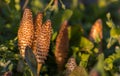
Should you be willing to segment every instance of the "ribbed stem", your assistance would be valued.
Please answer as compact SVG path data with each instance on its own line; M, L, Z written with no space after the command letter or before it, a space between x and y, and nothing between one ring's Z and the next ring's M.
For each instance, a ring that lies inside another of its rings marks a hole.
M37 76L39 76L41 68L42 68L42 64L38 63L37 66Z

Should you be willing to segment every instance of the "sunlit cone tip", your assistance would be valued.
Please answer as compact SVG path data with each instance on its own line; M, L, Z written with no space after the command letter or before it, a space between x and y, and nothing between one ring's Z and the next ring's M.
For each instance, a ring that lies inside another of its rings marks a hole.
M102 20L100 19L99 18L96 22L100 23L101 24L102 24Z
M68 22L66 21L64 21L61 25L61 31L60 32L64 31L68 31L63 29L67 29Z
M24 10L25 12L28 11L32 11L28 8L25 8Z
M26 8L23 13L23 18L21 19L31 19L32 17L32 13L30 9Z
M37 23L42 23L41 24L43 23L41 22L43 18L43 13L39 12L36 17L35 20L37 21L35 22L40 21Z
M49 39L51 36L52 31L51 20L45 20L47 21L43 24L42 29L44 29L44 33L45 31L49 33L47 34L50 34Z
M99 37L101 40L103 38L102 33L103 29L102 31L102 21L103 20L100 19L96 20L96 21L92 27L90 33L90 37L89 35L91 41L92 40L97 40L95 39Z
M94 25L94 27L95 25L97 29L97 26L99 30L100 28L99 32L103 31L102 30L102 21L103 20L100 19L96 20L96 21Z
M51 20L49 18L47 21L46 19L45 25L47 25L51 26Z
M67 25L68 23L68 21L66 20L61 24L63 25Z
M38 12L37 14L38 16L42 16L43 18L43 12Z
M92 27L90 32L89 39L93 42L99 43L98 49L99 47L99 53L102 52L102 42L103 34L102 36L103 31L102 33L103 29L102 28L102 21L103 20L99 19L98 20L97 19Z

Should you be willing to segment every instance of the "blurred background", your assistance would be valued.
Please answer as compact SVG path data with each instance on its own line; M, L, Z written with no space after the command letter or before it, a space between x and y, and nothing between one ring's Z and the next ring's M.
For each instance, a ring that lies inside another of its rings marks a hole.
M107 13L110 13L111 15L112 22L114 23L116 27L119 27L120 23L120 0L0 0L0 75L2 75L7 72L11 72L13 76L29 76L31 75L31 71L27 65L23 69L19 68L23 66L23 62L21 61L20 60L18 47L17 42L17 32L19 27L20 21L22 17L23 11L26 7L31 9L33 14L33 19L37 13L40 12L44 12L44 20L48 19L48 18L52 20L53 34L52 36L50 50L48 58L42 68L41 72L41 76L59 76L56 70L57 67L55 62L54 53L55 42L57 34L61 24L62 23L66 20L68 21L69 29L71 28L71 31L69 30L72 33L69 33L69 43L70 41L69 50L69 57L76 53L76 48L77 50L80 43L78 43L81 36L83 36L87 38L89 37L90 30L92 26L97 19L101 19L102 20L103 28L103 50L104 58L102 59L108 58L111 54L113 57L113 53L115 53L115 47L118 46L120 50L120 44L113 41L113 42L109 42L109 39L111 39L110 30L112 29L107 26L106 21L108 21L108 17L106 17ZM118 54L117 53L118 58L116 59L115 57L114 61L118 61L117 62L114 67L106 71L106 68L104 74L106 75L100 75L102 76L120 76L118 75L120 72L120 68L117 67L120 66L119 58L120 53ZM88 73L89 73L92 67L98 62L100 58L96 59L93 59L84 65L88 65L85 67ZM79 56L77 51L77 54L75 55L74 56L78 65L81 60L82 59L80 59L82 55ZM111 44L109 50L106 45L108 44L108 43ZM97 57L96 56L96 54L94 57L94 53L92 53L91 58ZM79 52L80 54L84 54L84 52L81 52L79 47ZM19 63L22 66L18 66ZM113 66L114 65L113 63L115 62L112 62ZM89 52L86 53L89 54ZM100 76L99 75L95 75L98 76ZM85 45L88 46L90 45ZM63 72L64 74L64 69Z

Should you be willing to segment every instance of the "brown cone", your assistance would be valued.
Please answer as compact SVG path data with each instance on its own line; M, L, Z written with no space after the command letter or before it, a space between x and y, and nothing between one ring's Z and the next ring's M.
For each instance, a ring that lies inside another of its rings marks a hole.
M42 25L43 14L42 13L38 13L36 17L34 23L35 27L35 31L33 45L32 49L33 47L33 52L36 57L37 63L37 76L39 76L40 71L43 63L44 63L44 59L45 61L48 53L48 52L50 44L50 40L52 31L51 22L52 21L48 20L43 24Z
M40 35L38 35L37 44L36 58L38 63L44 63L44 60L46 60L46 57L49 50L50 42L51 35L52 31L51 22L50 20L47 20L43 25L40 32Z
M40 34L41 28L42 28L42 24L43 14L42 13L38 13L36 17L34 22L35 28L34 38L33 45L33 52L36 56L36 54L37 46L36 48L37 44L37 40Z
M59 33L56 40L55 54L56 61L58 68L59 71L62 71L64 67L68 53L69 42L68 35L67 22L68 21L64 21L62 25L61 26L60 31L59 29Z
M103 32L102 27L102 21L103 20L100 19L96 20L96 21L92 27L90 32L89 39L94 42L95 42L96 38L99 37L100 38L99 47L99 53L102 52L102 37L103 39L102 30Z
M66 75L64 76L69 76L72 71L73 71L75 67L77 67L76 61L74 57L73 57L69 58L69 59L66 65Z
M92 39L93 41L97 38L97 34L100 38L101 40L103 38L102 33L102 21L103 20L100 19L96 20L96 21L92 27L90 32L90 36L89 36L91 41Z
M34 35L34 30L33 21L32 14L31 10L26 8L24 11L22 19L20 23L20 26L18 30L18 44L20 52L20 53L24 59L25 56L25 50L26 46L32 47L32 43Z

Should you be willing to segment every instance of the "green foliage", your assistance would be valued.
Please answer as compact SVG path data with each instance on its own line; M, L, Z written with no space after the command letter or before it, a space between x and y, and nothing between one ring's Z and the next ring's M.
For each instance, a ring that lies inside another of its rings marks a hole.
M79 57L81 57L81 60L79 66L86 67L87 66L90 54L83 54Z
M104 62L104 66L105 70L109 70L113 69L114 63L118 58L119 61L120 57L120 47L117 46L115 50L115 53L114 53L107 58L106 58Z
M115 25L112 20L111 17L110 13L107 14L108 21L106 21L106 23L110 28L110 37L108 43L107 48L109 48L118 41L119 43L120 35L120 27L119 26L115 26Z
M91 49L95 46L94 45L91 41L84 37L81 37L80 44L80 49L84 51L86 51L90 53L91 53Z
M115 25L112 20L111 18L110 20L111 16L109 12L107 15L108 21L105 23L111 28L110 32L110 36L113 38L114 38L118 39L120 36L120 27L118 26L119 27L115 26Z
M103 67L104 67L104 54L100 54L98 57L98 61L95 67L95 70L99 71L100 75L102 76L106 76L106 75L105 71Z
M62 22L66 20L70 19L71 15L72 15L72 11L68 9L67 8L64 12L64 14L62 16Z
M74 56L77 62L78 66L71 72L70 76L88 76L92 69L93 70L97 71L101 76L118 76L120 72L120 25L119 27L120 23L119 24L120 18L120 1L118 0L98 0L98 2L92 2L94 1L89 2L86 0L81 0L84 2L79 2L79 0L58 0L58 5L54 5L54 0L28 0L29 2L28 1L27 6L31 9L33 13L33 17L40 11L44 13L44 18L43 22L46 18L50 18L52 22L53 32L51 40L50 51L47 59L41 69L40 75L43 76L59 76L64 74L64 72L65 68L62 72L58 73L54 55L55 41L58 34L58 32L63 21L67 20L69 27L68 25L69 43L70 41L69 48L68 57L66 60L70 59L69 58L69 57ZM27 0L0 0L0 75L2 75L9 71L13 72L13 76L31 76L36 75L36 61L31 50L32 49L26 50L26 61L23 61L20 56L17 44L17 33L20 22L22 16L23 8L25 4L24 1L27 1ZM96 44L88 39L89 35L90 29L94 22L97 18L101 18L103 22L103 29L102 52L100 55L98 46L100 45L99 43L99 38L95 41L98 41Z
M107 13L107 16L106 14L108 21L106 21L106 24L111 28L115 26L111 18L111 14L109 13Z

